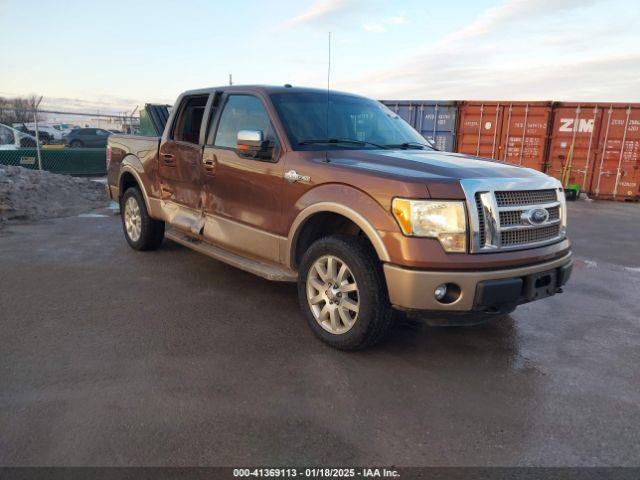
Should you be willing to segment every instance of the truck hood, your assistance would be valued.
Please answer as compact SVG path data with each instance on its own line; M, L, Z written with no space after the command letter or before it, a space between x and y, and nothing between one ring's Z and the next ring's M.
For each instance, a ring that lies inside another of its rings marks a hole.
M449 152L417 150L339 150L327 152L327 158L332 164L350 168L416 180L420 179L431 180L452 180L488 178L546 178L546 174L527 168L519 167L473 156Z

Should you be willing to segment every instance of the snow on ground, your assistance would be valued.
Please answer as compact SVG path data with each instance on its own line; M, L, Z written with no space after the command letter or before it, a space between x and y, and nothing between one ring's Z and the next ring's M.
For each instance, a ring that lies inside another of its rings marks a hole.
M76 215L107 207L108 201L104 184L85 178L56 174L45 171L32 170L21 167L0 165L0 225L11 220L29 220Z

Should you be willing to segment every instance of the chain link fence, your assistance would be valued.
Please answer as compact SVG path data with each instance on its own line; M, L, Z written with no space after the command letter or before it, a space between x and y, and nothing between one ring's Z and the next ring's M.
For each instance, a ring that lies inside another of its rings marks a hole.
M40 101L23 102L6 100L0 103L0 164L17 166L73 175L101 176L106 174L106 147L108 137L115 133L140 133L140 116L136 108L132 113L106 114L98 112L39 109Z

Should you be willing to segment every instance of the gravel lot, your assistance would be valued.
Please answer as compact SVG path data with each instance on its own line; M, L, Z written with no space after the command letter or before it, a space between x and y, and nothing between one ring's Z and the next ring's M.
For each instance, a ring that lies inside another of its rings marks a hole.
M132 252L123 238L118 217L73 217L9 225L0 231L0 465L212 465L355 464L507 466L514 465L639 465L640 459L640 205L580 202L570 205L570 229L577 259L574 275L564 294L519 308L507 321L469 328L431 328L420 323L402 322L385 345L361 353L343 353L324 346L313 337L299 312L293 285L267 282L167 241L158 252Z

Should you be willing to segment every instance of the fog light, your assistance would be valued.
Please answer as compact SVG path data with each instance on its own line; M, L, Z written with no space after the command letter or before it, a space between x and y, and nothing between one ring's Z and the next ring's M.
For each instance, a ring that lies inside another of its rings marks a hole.
M445 296L447 292L447 288L446 284L442 284L435 288L434 295L436 299L436 300L441 301Z

